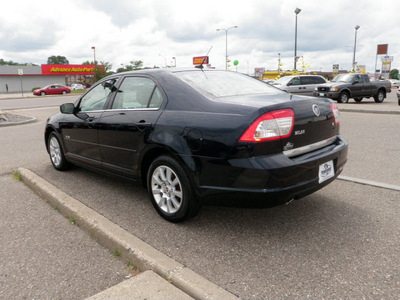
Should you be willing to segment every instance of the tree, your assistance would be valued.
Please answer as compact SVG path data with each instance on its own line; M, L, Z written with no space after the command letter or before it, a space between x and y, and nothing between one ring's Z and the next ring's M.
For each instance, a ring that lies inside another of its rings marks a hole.
M125 68L119 68L117 69L117 73L128 71L140 70L143 69L143 61L139 60L132 60L134 61L130 61L130 65L126 65Z
M69 64L69 62L65 56L53 56L55 55L48 57L47 64L60 64L65 65Z
M96 61L96 64L92 61L86 61L81 64L83 65L96 65L96 78L97 81L101 79L114 73L114 72L111 71L112 67L112 64L108 63L110 62L100 61L101 62Z
M398 69L394 69L390 71L390 76L388 76L392 79L399 79L399 71Z

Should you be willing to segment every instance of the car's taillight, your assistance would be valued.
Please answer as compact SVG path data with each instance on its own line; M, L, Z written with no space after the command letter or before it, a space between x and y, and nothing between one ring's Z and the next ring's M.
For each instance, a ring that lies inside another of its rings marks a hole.
M330 104L330 105L334 118L335 125L341 124L340 123L340 116L339 109L337 105L333 103Z
M294 124L294 114L293 110L289 109L280 110L267 113L261 116L253 122L240 138L239 141L246 142L260 142L279 139L289 137L292 132Z

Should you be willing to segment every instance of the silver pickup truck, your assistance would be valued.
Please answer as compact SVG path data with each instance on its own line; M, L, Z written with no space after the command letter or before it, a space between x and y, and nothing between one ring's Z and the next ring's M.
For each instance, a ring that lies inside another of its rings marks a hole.
M357 102L361 102L363 98L368 98L373 97L376 103L382 103L386 97L386 94L391 92L391 82L382 80L371 82L367 74L362 74L350 73L348 74L338 74L332 81L322 85L317 86L314 90L313 95L319 97L325 97L333 99L340 103L347 103L351 97Z

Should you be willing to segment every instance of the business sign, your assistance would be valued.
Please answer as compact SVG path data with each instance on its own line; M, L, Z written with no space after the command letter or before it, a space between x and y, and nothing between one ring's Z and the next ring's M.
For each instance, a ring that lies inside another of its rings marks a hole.
M377 47L377 55L386 55L388 52L388 44L379 44Z
M42 69L42 75L93 75L94 73L94 65L68 65L54 64L50 64L48 65L41 65ZM100 67L104 68L104 66L97 66Z
M265 74L265 68L255 68L254 71L254 73L256 77L260 77L263 76L264 72Z
M339 64L334 64L333 67L333 73L337 74L338 72L339 74Z
M201 56L199 57L193 57L193 65L199 65L203 64L205 65L209 63L209 57L207 56Z
M382 62L392 62L394 57L392 56L384 56L381 58Z

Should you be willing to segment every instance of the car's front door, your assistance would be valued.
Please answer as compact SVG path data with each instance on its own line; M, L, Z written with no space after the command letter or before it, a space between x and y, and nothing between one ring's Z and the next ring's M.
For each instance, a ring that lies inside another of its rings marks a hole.
M129 76L124 78L119 87L109 108L104 112L99 121L99 130L98 134L100 155L105 168L109 171L118 174L131 177L137 177L138 166L140 155L147 144L156 122L161 113L161 106L164 100L161 90L153 80L147 77Z
M98 128L97 124L99 119L103 113L106 102L112 92L113 85L117 79L112 79L97 85L81 98L78 103L75 114L68 115L68 119L60 124L61 132L65 147L66 156L72 160L79 162L83 162L97 167L101 167L101 160L98 147Z
M352 96L356 98L363 95L364 93L364 81L361 75L355 75L351 85L349 88L350 88L352 95Z

